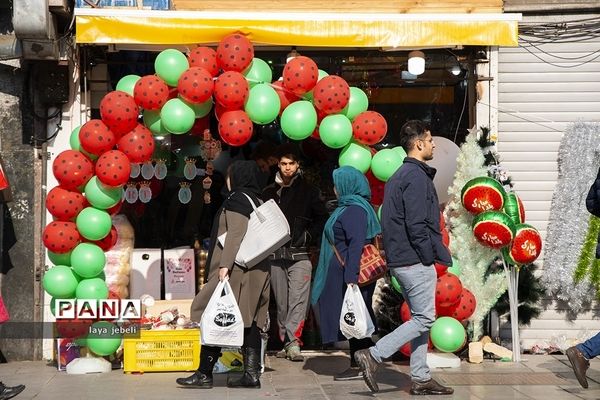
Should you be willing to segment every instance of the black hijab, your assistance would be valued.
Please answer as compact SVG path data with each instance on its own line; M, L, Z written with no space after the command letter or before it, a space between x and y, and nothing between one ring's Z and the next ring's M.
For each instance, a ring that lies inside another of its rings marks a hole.
M239 213L249 217L253 210L252 206L244 194L250 196L256 205L260 205L259 198L261 192L260 183L260 170L255 161L235 161L228 169L228 176L230 180L231 187L231 191L223 205L224 209Z

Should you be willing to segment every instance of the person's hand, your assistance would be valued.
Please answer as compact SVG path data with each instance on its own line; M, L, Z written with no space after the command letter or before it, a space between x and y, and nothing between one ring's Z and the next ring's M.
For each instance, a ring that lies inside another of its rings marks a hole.
M353 288L355 284L356 283L348 283L348 287Z
M226 279L228 279L229 273L229 269L225 267L221 267L219 270L219 280L222 281Z

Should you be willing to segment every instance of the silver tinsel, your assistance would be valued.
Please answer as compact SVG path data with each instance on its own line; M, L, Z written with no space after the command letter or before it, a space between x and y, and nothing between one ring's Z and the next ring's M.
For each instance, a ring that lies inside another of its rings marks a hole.
M594 179L600 165L600 124L579 122L568 125L560 145L558 156L558 181L552 199L550 218L544 250L544 273L541 278L548 291L555 294L557 298L566 302L573 312L578 313L593 299L596 290L592 290L588 277L578 285L573 282L573 272L577 266L584 240L588 229L589 215L585 206L585 199L590 186Z

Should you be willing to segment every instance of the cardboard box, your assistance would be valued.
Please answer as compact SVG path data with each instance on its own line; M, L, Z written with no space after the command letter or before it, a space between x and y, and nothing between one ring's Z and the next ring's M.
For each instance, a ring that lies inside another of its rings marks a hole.
M161 249L133 249L131 256L130 267L131 265L129 287L129 298L134 299L139 299L142 295L147 294L157 299L161 299L161 276L162 272L161 263Z
M165 300L186 299L193 299L196 293L195 264L195 257L193 248L178 248L174 249L164 250L164 278Z

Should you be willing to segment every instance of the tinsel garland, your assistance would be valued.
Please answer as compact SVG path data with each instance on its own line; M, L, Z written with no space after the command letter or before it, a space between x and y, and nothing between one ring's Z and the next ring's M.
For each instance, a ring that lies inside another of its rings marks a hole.
M558 152L558 181L552 198L551 209L544 250L544 273L541 278L549 293L553 293L559 299L565 301L574 313L580 312L595 297L589 274L576 283L574 277L589 225L589 214L585 207L585 200L589 187L595 178L600 160L598 149L600 142L600 123L578 122L569 125L565 131Z
M600 260L595 259L595 251L598 240L598 233L600 233L600 218L590 215L590 218L588 231L582 247L581 255L573 276L575 283L580 283L588 274L592 285L596 288L597 296L598 298L598 290L600 287Z
M507 289L507 284L504 274L500 272L488 273L489 266L498 257L498 251L483 246L479 244L472 233L471 223L474 217L466 211L461 203L461 191L464 185L472 178L488 175L488 169L484 164L485 160L483 152L477 141L477 132L472 132L466 138L465 143L461 146L457 162L457 167L452 186L448 190L450 197L445 210L445 217L449 226L450 248L454 258L461 268L461 274L460 278L463 285L472 292L477 300L477 306L475 312L471 318L472 325L472 339L477 341L482 334L482 323L489 311L496 303L498 299Z

